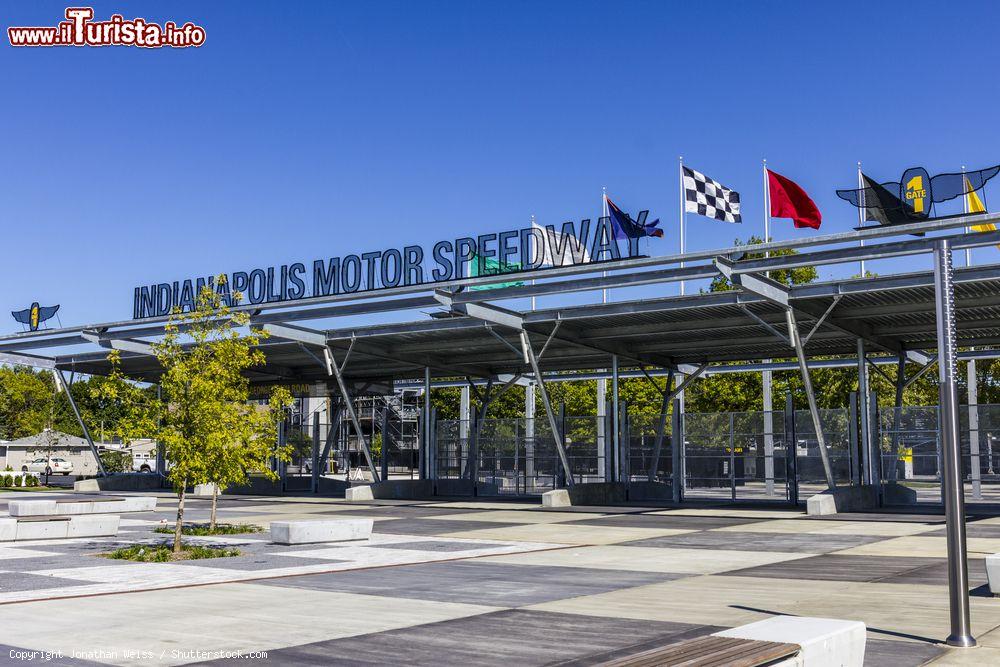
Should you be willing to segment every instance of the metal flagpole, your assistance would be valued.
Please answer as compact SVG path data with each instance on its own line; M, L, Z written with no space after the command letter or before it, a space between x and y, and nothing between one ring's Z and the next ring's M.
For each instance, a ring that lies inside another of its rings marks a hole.
M680 207L679 234L680 254L683 255L685 251L685 203L684 190L683 167L683 156L679 156L679 195ZM685 283L682 279L680 282L680 294L685 295ZM684 268L684 262L682 260L679 267Z
M536 297L531 295L530 302L530 310L535 312L536 308ZM535 216L533 213L531 216L531 226L533 230L536 227ZM535 279L533 278L530 283L533 287L535 284ZM542 249L543 259L545 250L543 240L543 245Z
M609 217L609 212L606 191L606 186L602 186L602 217ZM608 301L608 289L602 289L602 303L606 304ZM602 277L607 278L607 271L602 271Z
M972 248L965 248L965 263L966 267L971 266L972 252ZM967 193L963 195L963 210L965 214L969 214L968 201L968 195ZM966 166L962 164L963 184L963 190L965 189L966 179L965 174L966 170ZM968 226L964 229L967 234L972 230Z
M858 185L859 189L863 189L864 185L860 160L857 163L857 169ZM865 214L866 208L863 206L858 209L859 213L859 227L863 227L865 220ZM862 278L866 276L865 261L861 259L860 264L860 273ZM860 194L861 196L862 204L865 204L863 190ZM859 243L860 247L864 247L865 244L863 239Z
M764 434L765 466L765 491L768 496L774 496L774 448L773 425L772 374L771 370L763 370L761 374L762 378ZM763 162L764 196L764 209L763 213L764 221L764 243L769 242L770 202L769 182L766 157ZM765 251L765 258L769 257L769 251ZM770 363L771 359L764 359L764 363ZM765 275L770 278L770 272L766 271Z

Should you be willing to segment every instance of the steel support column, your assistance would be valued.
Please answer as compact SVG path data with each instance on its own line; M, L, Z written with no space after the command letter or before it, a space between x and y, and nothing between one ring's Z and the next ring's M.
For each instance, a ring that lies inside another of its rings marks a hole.
M870 415L868 371L866 363L864 339L857 338L857 347L858 398L859 402L860 432L859 442L860 448L860 460L862 467L863 483L867 485L874 485L874 476L877 472L877 463L872 460L873 452L869 419Z
M818 447L827 483L830 490L835 489L835 484L830 463L817 404L803 347L793 311L789 308L786 312L790 340L795 351L806 394L810 412L816 435Z
M789 501L793 506L798 504L797 448L797 437L795 425L795 411L791 393L787 393L786 397L784 415L785 458L787 495Z
M683 422L679 397L673 400L671 444L672 478L672 494L674 503L679 503L683 501L684 478L684 463L683 459L684 449L684 443Z
M319 468L320 450L319 442L320 436L320 417L317 411L313 415L311 446L311 469L310 492L314 494L318 493Z
M652 458L648 472L648 481L655 482L657 478L657 471L665 433L669 409L674 392L672 391L673 377L673 371L671 370L667 377L665 390L662 393L662 399L659 417L654 443Z
M891 455L892 465L888 477L889 482L895 482L898 477L899 451L899 431L901 423L901 411L903 399L903 393L906 386L905 370L906 358L906 354L900 354L897 363L897 373L896 377L891 444L892 456Z
M431 429L433 428L432 420L428 417L431 415L431 374L430 367L425 367L424 372L424 398L423 403L425 419L424 430L418 450L418 479L427 479L431 477L430 473L430 468L428 464L432 457L430 450L432 435Z
M620 431L619 396L618 355L612 355L612 397L611 401L612 411L612 449L614 477L612 481L621 481L622 459Z
M772 371L765 369L762 373L763 407L763 431L765 487L766 496L770 497L774 495L774 425L773 418Z
M973 499L982 500L981 481L981 463L980 458L981 446L979 428L978 399L978 383L975 359L971 359L967 363L968 408L970 450L970 468L972 483Z
M522 345L528 359L544 405L560 461L566 476L567 486L571 487L575 484L565 449L564 436L559 430L556 416L553 410L538 362L536 355L531 344L530 338L527 332L522 330L520 334Z
M597 467L606 482L611 480L607 478L606 472L607 466L605 457L607 448L606 445L607 431L606 426L607 407L606 403L607 385L607 378L598 378L597 384Z
M332 423L328 425L328 430L326 439L323 450L320 456L318 466L322 473L320 474L325 474L327 467L330 452L334 443L338 439L339 435L340 424L342 416L342 405L338 402L333 411Z
M525 389L525 422L524 445L525 469L525 478L533 480L535 475L535 420L536 412L535 389L535 383L531 382Z
M389 415L388 406L383 406L381 422L381 435L382 439L380 457L381 478L386 481L389 477L388 466L388 457L390 441L389 424Z
M951 246L946 238L935 243L934 255L935 294L938 347L940 426L944 463L942 482L946 515L951 633L946 641L950 646L965 647L975 646L976 642L971 633L968 588L967 548L960 445L956 367L955 308Z

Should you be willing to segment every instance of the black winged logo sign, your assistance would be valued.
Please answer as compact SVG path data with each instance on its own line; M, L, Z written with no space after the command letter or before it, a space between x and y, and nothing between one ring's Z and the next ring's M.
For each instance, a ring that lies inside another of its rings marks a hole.
M29 308L18 311L12 311L12 315L17 322L28 325L30 331L37 331L40 325L55 315L59 308L59 305L44 307L40 306L38 302L34 302Z

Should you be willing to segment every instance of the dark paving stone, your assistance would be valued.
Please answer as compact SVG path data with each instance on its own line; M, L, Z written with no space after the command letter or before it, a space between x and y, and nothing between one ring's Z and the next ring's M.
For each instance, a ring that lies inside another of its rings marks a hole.
M110 561L97 556L79 555L15 559L4 559L0 565L0 569L5 572L21 572L28 573L46 570L69 569L83 569L92 567L107 566ZM132 561L114 561L115 564L139 564ZM2 589L2 578L8 575L0 573L0 589Z
M552 664L652 641L664 643L714 631L715 628L687 624L598 617L525 610L508 610L419 626L268 651L268 658L279 665L422 665L447 667L528 666ZM215 661L207 664L238 664L234 661Z
M93 582L40 575L30 573L5 571L0 573L0 593L7 592L42 590L61 588L69 588L79 586L88 585Z
M922 584L948 586L947 560L943 559L935 559L935 563L896 575L884 578L878 583ZM984 559L968 559L968 568L970 589L988 584Z
M374 524L373 532L387 534L425 536L434 536L454 532L515 526L520 524L501 522L469 521L461 520L439 520L422 518L414 519L400 519L377 521Z
M882 581L921 568L940 563L942 559L928 558L910 558L875 556L855 556L831 554L826 554L807 558L725 572L721 576L741 576L782 579L827 580L837 581L868 582Z
M684 575L544 566L515 565L469 561L453 561L445 563L434 563L338 573L295 576L261 583L284 587L336 591L417 599L508 607L516 607L640 586L680 578Z
M569 525L585 525L596 526L677 529L695 529L705 530L758 523L765 519L710 516L668 515L636 514L627 514L563 522Z
M59 657L54 654L4 644L0 644L0 666L7 667L16 665L20 667L33 664L43 664L49 667L83 667L103 665L104 663L72 658L67 656Z
M346 510L338 510L331 508L334 514L347 517L355 516L362 516L404 518L419 518L477 513L483 510L438 508L415 506L378 506Z
M484 543L471 543L447 541L420 541L416 542L411 542L374 545L380 548L410 550L440 552L455 552L479 549L497 548L505 545Z
M331 565L347 561L341 560L289 556L280 555L246 554L236 557L232 557L181 561L177 562L182 565L236 570L243 571L253 571L327 564Z
M969 522L966 526L966 535L970 538L1000 538L1000 525L988 524L983 524L975 522ZM930 536L943 536L947 534L946 526L940 529L920 534Z
M832 515L813 516L803 520L816 521L858 521L878 523L886 522L909 523L920 523L928 525L933 525L937 524L944 525L945 521L943 516L936 516L931 514L882 512L880 513L840 513Z
M889 538L878 536L800 534L792 533L771 533L728 531L708 531L702 532L652 538L622 543L626 546L677 548L729 549L735 550L823 554L881 541Z
M945 649L939 646L923 642L897 641L872 639L870 638L866 641L864 667L905 667L922 665L931 659L943 653Z

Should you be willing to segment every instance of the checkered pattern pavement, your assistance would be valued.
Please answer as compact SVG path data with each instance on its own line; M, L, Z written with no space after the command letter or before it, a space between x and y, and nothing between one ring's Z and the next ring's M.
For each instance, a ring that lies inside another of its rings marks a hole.
M127 652L147 650L157 663L236 662L224 652L263 650L274 664L536 665L593 661L629 650L697 636L782 613L863 620L869 627L867 665L913 665L963 658L939 644L949 630L943 517L930 515L877 514L808 518L800 511L723 506L672 509L633 507L543 509L532 503L379 501L362 505L331 499L225 498L220 501L220 521L265 524L277 519L363 516L375 518L375 536L363 544L283 547L269 543L265 533L202 540L237 545L245 554L236 558L164 564L113 563L91 555L119 543L166 539L150 531L172 515L172 500L162 497L157 513L125 517L118 540L63 540L0 546L0 604L0 643L12 647L63 652L65 659L117 664L150 664ZM969 525L973 631L983 646L975 650L976 664L1000 663L1000 601L988 596L983 557L1000 549L1000 518L978 518ZM192 522L208 519L208 501L195 500L186 515ZM94 646L106 646L107 652L94 655Z

